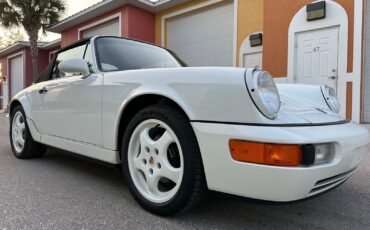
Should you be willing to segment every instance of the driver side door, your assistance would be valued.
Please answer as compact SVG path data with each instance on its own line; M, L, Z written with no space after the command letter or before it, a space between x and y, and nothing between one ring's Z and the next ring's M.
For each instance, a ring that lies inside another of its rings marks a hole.
M101 104L103 77L102 75L93 73L84 79L80 73L70 74L60 72L57 65L65 59L74 58L84 58L88 63L91 68L93 64L92 51L90 43L86 43L59 52L56 57L51 75L49 80L38 84L36 95L36 99L33 108L35 122L38 130L41 134L98 146L102 146L102 115Z

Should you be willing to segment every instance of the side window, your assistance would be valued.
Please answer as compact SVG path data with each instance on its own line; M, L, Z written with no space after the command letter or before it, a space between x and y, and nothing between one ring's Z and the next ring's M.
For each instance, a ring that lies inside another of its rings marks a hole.
M53 69L51 79L57 79L59 78L70 77L74 75L72 74L61 72L59 71L58 66L61 61L71 58L83 58L84 56L85 51L86 47L86 44L80 46L72 48L57 54L57 55Z

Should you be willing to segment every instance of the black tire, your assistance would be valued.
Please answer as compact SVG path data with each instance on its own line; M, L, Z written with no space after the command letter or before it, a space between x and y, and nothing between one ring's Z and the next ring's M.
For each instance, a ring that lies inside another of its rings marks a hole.
M145 108L138 112L131 120L126 130L123 138L121 154L123 172L130 191L137 202L145 209L154 214L162 216L171 216L188 210L196 206L200 201L206 191L206 184L200 151L196 137L187 117L177 110L171 107L163 105L154 105ZM175 196L165 203L154 203L142 196L134 184L129 168L128 161L128 150L130 139L136 127L142 122L150 119L156 119L162 121L172 129L178 138L183 153L184 165L184 171L181 184Z
M10 126L9 135L11 147L14 154L17 158L22 159L26 159L37 158L41 157L45 154L46 150L45 146L41 144L34 141L30 132L27 122L25 113L22 107L23 106L18 105L12 110L10 122ZM22 113L25 125L24 137L24 141L25 140L23 149L19 152L15 150L12 132L13 125L13 121L14 117L18 112Z

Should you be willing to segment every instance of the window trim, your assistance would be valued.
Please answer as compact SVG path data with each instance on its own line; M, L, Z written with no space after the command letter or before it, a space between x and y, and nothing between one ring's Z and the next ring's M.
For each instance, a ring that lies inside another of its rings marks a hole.
M57 80L62 78L56 78L54 79L52 78L53 72L57 58L59 54L75 48L81 46L85 45L84 53L83 54L83 59L86 53L87 44L91 43L90 40L90 38L89 38L77 42L71 45L56 52L56 54L53 60L53 66L51 72L49 74L48 80L45 81Z

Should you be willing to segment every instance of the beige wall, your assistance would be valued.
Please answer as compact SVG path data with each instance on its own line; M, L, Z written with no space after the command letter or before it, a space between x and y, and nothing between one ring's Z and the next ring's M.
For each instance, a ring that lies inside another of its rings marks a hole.
M239 51L242 44L245 39L251 34L257 32L263 32L263 0L239 0L238 9L238 20L237 53L237 63L239 63Z

